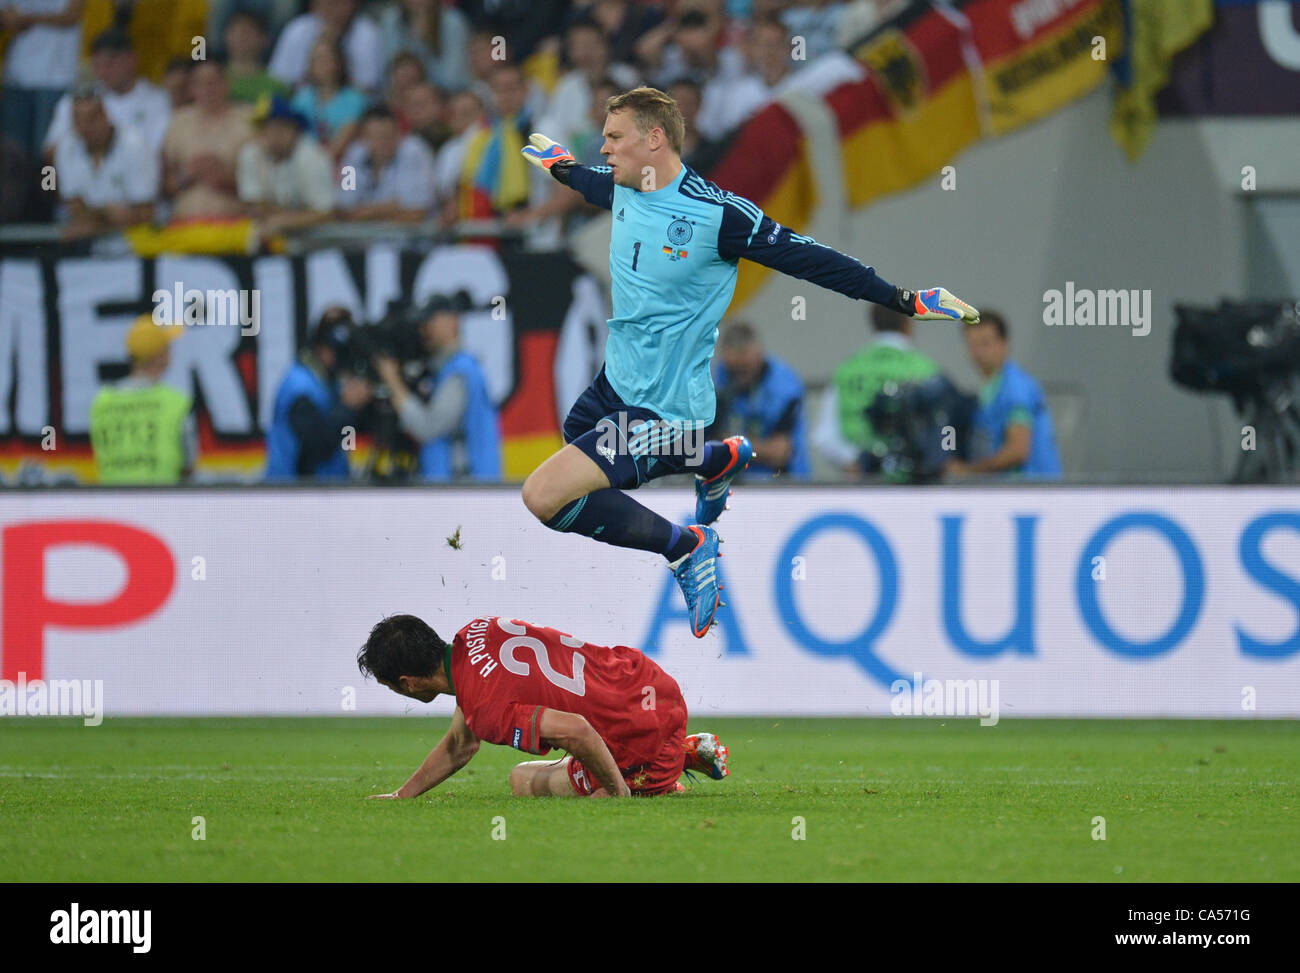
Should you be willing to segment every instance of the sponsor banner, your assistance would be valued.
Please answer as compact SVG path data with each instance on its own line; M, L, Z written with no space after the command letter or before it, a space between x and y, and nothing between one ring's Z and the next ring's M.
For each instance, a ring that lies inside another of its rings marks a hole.
M135 316L160 308L181 322L199 294L208 313L171 346L171 367L164 379L195 400L200 434L198 476L258 477L265 463L264 438L271 423L276 390L324 309L334 304L347 307L359 323L378 324L393 303L420 305L434 295L466 291L474 309L462 315L461 343L481 362L490 395L501 409L505 476L520 479L561 444L560 419L601 367L608 309L602 289L563 253L512 254L484 246L445 246L424 250L377 244L361 251L323 250L299 256L110 258L56 255L0 259L0 471L9 481L19 476L94 481L88 432L90 403L101 385L127 373L125 334Z
M447 639L476 616L497 615L551 625L596 645L629 644L652 654L681 684L697 722L713 714L940 715L996 721L1013 717L1300 717L1300 493L1273 489L805 489L741 487L721 524L726 605L706 639L692 638L679 590L661 558L548 531L533 521L512 489L80 491L10 494L0 506L0 714L54 712L50 687L87 687L95 718L131 714L311 714L450 712L449 699L426 708L361 680L353 661L371 626L387 613L415 612ZM689 491L644 489L637 496L665 516L681 520L694 506Z

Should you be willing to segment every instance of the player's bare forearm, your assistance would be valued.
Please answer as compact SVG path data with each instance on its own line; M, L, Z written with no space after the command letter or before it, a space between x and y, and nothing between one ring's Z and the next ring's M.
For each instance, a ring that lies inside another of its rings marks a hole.
M619 797L629 796L630 792L606 743L583 716L550 709L543 712L538 728L538 733L542 740L551 746L567 750L585 765L602 787L592 795Z
M443 782L461 768L467 761L457 759L450 746L448 737L444 737L415 772L411 776L395 793L399 798L413 798L425 793Z
M1007 429L1005 443L995 454L967 464L954 460L947 465L948 473L996 473L1017 470L1028 460L1032 439L1032 433L1029 426L1014 422Z
M571 751L592 771L602 788L592 796L622 797L630 795L630 790L623 779L607 746L601 737L593 731L583 740L580 748Z
M378 798L398 798L405 799L417 797L436 787L468 763L479 749L479 742L465 723L463 715L458 707L454 714L451 727L418 768L398 790L386 795L373 795Z

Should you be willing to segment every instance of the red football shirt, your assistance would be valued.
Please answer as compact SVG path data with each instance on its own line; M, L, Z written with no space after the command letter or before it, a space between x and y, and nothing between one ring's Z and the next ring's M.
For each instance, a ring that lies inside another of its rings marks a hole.
M493 616L473 620L457 633L450 648L447 669L457 701L471 731L482 740L541 755L552 749L540 739L537 723L546 708L582 715L602 737L620 769L652 763L663 748L666 738L686 723L686 706L677 682L637 649L624 646L608 647L585 643L554 629Z

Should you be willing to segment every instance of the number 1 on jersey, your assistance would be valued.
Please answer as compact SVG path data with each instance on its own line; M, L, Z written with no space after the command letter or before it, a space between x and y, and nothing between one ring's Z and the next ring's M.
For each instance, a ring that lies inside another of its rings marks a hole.
M637 241L634 245L634 256L632 266L633 271L636 271L639 257L639 253L641 246L641 242Z

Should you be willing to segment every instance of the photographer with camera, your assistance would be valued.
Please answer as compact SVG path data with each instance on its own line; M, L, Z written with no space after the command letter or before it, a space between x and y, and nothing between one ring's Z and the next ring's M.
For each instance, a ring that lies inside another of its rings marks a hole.
M722 439L734 433L743 433L753 444L754 457L744 476L770 478L778 473L802 476L810 474L803 414L803 384L792 368L773 355L767 353L754 327L745 321L731 321L723 325L713 369L717 401L715 425L706 435L706 439Z
M878 304L872 304L867 314L875 334L875 338L837 368L823 398L819 420L814 435L814 447L850 479L860 479L869 472L878 472L876 457L890 448L874 428L868 412L879 395L885 388L923 381L939 374L938 364L911 344L911 318Z
M417 311L413 318L428 357L416 390L407 386L402 363L389 354L378 353L371 358L376 372L385 385L402 431L419 443L418 472L423 479L438 481L466 478L491 482L501 478L501 446L498 414L488 394L482 369L474 357L459 347L460 314L467 308L467 301L459 297L436 296Z
M277 391L272 426L267 438L267 481L313 478L320 480L343 480L349 478L349 463L342 445L345 427L357 427L359 414L371 403L375 391L371 383L350 366L356 331L349 312L342 307L327 308L296 364L290 369Z

